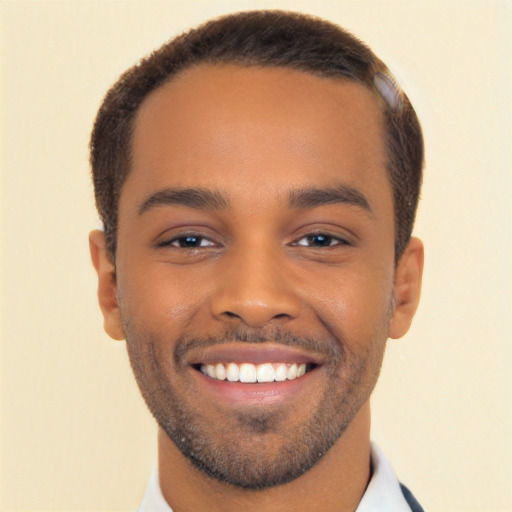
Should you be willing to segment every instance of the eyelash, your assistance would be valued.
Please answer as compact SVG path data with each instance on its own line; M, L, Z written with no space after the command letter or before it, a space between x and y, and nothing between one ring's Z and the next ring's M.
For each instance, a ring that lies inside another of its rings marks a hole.
M344 238L327 233L323 232L314 232L303 236L291 245L297 246L313 248L327 248L340 246L351 245L348 241ZM309 239L309 241L316 237L323 238L328 243L325 245L315 246L311 246L298 243L304 240ZM337 243L331 243L335 241Z
M208 237L204 235L199 233L187 232L174 237L170 239L167 239L157 243L157 247L169 247L177 249L197 249L206 247L209 248L213 247L217 244ZM207 241L212 243L205 246L190 247L184 246L179 245L180 241L184 241L188 239L197 239L201 241Z
M199 249L212 248L219 244L213 241L207 236L198 233L194 233L185 233L167 240L163 240L157 244L157 247L171 247L177 249L186 249L195 250ZM304 235L289 245L293 246L319 249L351 245L351 243L344 238L324 232L313 232ZM326 245L312 246L300 243L301 241L306 240L312 241L314 237L324 238L326 242ZM204 241L210 242L207 246L191 246L181 245L182 240L185 244L187 239L195 239L200 241L200 245Z

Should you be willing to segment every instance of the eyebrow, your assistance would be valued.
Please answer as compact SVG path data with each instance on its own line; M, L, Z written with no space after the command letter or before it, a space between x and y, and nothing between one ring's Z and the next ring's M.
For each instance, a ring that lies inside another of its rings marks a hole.
M220 210L228 208L228 202L219 192L201 188L166 188L155 193L146 199L141 205L138 211L140 216L151 209L159 206L172 205L180 205L199 210Z
M174 205L180 205L199 210L221 210L229 208L229 202L220 192L198 187L196 188L166 188L158 191L147 198L141 205L138 211L139 215L159 206ZM304 209L339 203L357 206L372 215L372 210L368 201L363 193L356 188L343 184L334 187L324 188L311 188L290 190L288 194L288 207L295 209Z
M289 196L289 207L298 209L303 208L313 208L325 205L341 203L358 207L371 214L373 213L369 202L363 193L359 190L353 187L343 184L334 187L324 188L310 188L290 191Z

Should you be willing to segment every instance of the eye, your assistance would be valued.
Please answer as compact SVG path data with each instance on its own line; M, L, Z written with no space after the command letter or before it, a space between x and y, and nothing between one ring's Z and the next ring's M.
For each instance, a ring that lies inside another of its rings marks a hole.
M172 247L193 249L198 248L209 247L213 247L217 244L205 237L197 235L191 234L180 236L172 239L163 241L158 244L161 247L169 246Z
M316 248L329 247L339 245L347 245L348 242L338 237L333 236L328 234L321 233L317 233L308 235L296 241L293 245Z

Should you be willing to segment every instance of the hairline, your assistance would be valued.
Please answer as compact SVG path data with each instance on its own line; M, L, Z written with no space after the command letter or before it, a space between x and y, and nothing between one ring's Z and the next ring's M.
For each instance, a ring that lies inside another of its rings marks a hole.
M107 93L97 114L89 146L96 202L104 226L107 251L111 259L115 260L117 241L120 194L132 170L134 134L140 109L152 94L192 69L208 65L217 66L228 65L242 67L277 68L298 71L309 76L354 82L369 90L376 98L383 114L384 169L387 173L392 192L394 227L395 263L399 260L411 236L421 190L424 161L424 141L419 120L409 99L395 81L384 62L363 42L344 28L315 16L280 10L256 10L221 16L177 36L124 72ZM398 107L387 103L375 81L376 75L385 75L396 87ZM296 35L304 35L304 43Z

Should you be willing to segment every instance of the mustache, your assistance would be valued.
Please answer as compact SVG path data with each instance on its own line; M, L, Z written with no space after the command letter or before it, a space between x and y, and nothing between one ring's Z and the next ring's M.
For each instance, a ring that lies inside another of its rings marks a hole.
M251 328L244 326L240 326L233 328L227 329L220 335L208 335L202 336L182 335L177 339L174 357L176 365L182 364L189 353L232 342L255 344L262 344L266 342L272 342L284 347L297 349L317 355L330 361L336 362L343 359L345 349L343 341L330 336L326 336L321 338L301 335L297 335L285 329L277 327L258 329Z

